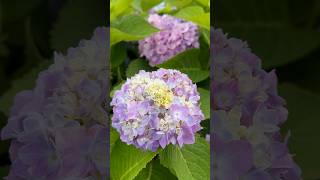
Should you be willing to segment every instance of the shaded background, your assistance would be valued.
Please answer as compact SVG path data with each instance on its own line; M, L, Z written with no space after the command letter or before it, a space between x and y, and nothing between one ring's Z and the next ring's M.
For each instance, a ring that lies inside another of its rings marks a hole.
M91 37L93 30L98 26L106 26L106 8L107 10L106 1L98 0L26 0L0 0L0 100L0 130L5 125L7 120L9 109L15 94L21 90L32 89L36 78L39 72L47 67L51 64L54 51L65 52L68 47L76 46L80 39ZM9 141L0 141L0 180L8 174L10 162L8 152L9 150Z
M290 132L289 146L291 153L295 155L294 158L301 168L304 179L309 180L320 179L320 133L319 129L320 121L320 1L316 0L308 0L304 1L294 0L215 0L213 8L214 18L214 27L223 29L229 36L241 39L248 42L249 46L255 54L262 59L263 68L268 71L275 69L279 80L279 95L286 99L289 112L288 120L282 127L283 134Z

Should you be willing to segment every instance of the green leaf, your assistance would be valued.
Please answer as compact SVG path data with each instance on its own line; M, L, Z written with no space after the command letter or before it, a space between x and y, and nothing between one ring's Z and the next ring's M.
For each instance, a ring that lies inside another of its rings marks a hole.
M150 24L144 19L141 17L137 15L127 15L125 16L124 16L117 22L113 24L112 25L123 32L130 34L133 34L137 36L147 36L158 31L158 29L157 29Z
M206 29L201 29L203 28L200 29L202 37L207 44L208 45L210 46L210 31Z
M195 0L203 6L209 8L210 6L210 0Z
M189 21L191 21L195 23L201 27L206 28L204 29L210 30L210 13L205 13L202 7L198 6L190 6L180 10L179 12L175 14L176 17Z
M111 178L115 180L131 180L136 177L143 168L145 168L148 163L149 162L155 157L157 153L148 151L143 151L131 145L128 145L124 143L120 140L118 140L114 146L110 157L111 158L110 165Z
M182 9L177 13L174 15L180 18L187 18L199 15L199 14L203 14L205 13L202 7L198 6L191 6L187 7L183 9Z
M208 78L209 76L209 72L208 70L192 69L182 68L184 69L180 69L181 72L187 74L190 79L195 83L202 81Z
M178 8L179 9L188 5L193 2L191 1L193 0L165 0L165 4L166 2L169 6Z
M115 144L118 140L119 138L119 134L114 128L110 128L110 152L112 152L112 150Z
M203 113L204 113L205 119L209 119L210 117L210 91L202 88L198 88L198 91L200 95L200 104L201 102L200 106Z
M113 68L117 67L124 62L127 57L127 55L126 48L124 43L119 43L111 47L111 59L110 57L111 67Z
M195 144L189 145L184 145L183 149L177 146L169 145L164 151L160 152L160 156L161 164L173 171L179 179L188 180L210 180L210 150L209 143L203 138L197 136Z
M43 61L43 62L33 69L24 75L19 79L13 81L12 84L11 88L0 97L0 110L5 113L4 114L8 115L10 107L13 105L13 101L16 94L21 91L26 90L30 90L34 87L36 79L38 76L39 72L48 67L51 62L49 61Z
M198 60L200 50L198 49L189 49L175 56L162 64L157 65L157 67L161 68L172 69L201 69L201 65L199 61Z
M126 82L124 81L122 81L120 82L113 87L110 93L110 97L113 97L116 91L121 89L122 85Z
M123 32L115 28L111 27L110 28L110 46L112 46L117 43L123 41L131 41L138 40L143 37L132 35L131 35Z
M205 29L201 28L200 31L201 29L202 35L200 37L200 48L199 59L202 69L210 69L210 60L209 62L210 56L210 31L209 31Z
M110 5L110 21L111 21L115 20L118 16L125 12L130 6L133 1L134 0L111 0Z
M175 56L162 64L157 65L157 67L161 68L172 69L176 69L184 73L186 73L193 82L199 82L208 78L209 76L209 71L207 70L202 70L201 67L202 69L199 59L199 55L200 49L189 49Z
M289 113L288 120L283 128L290 131L291 135L289 139L289 143L290 153L295 154L294 158L297 163L302 169L302 174L304 179L316 179L320 177L320 173L318 170L320 160L320 156L316 156L320 151L320 146L318 142L319 140L320 113L319 108L320 100L320 96L307 91L295 85L289 83L285 83L280 85L279 90L280 95L287 101L287 105Z
M105 5L104 1L98 0L86 1L88 0L68 0L64 5L60 11L59 16L55 24L51 33L51 47L55 50L63 51L72 46L76 46L81 39L89 39L92 35L92 33L96 27L105 25L106 23L105 16L106 12Z
M126 71L126 75L127 77L131 77L138 73L140 70L151 71L155 69L151 67L150 67L147 62L146 60L141 59L137 59L132 61L131 61Z
M151 161L147 166L147 167L143 169L135 179L136 180L177 180L177 179L168 169L161 165L159 159L158 159Z
M158 29L149 24L146 20L141 17L137 15L126 15L121 18L118 22L112 24L111 28L110 29L110 44L111 46L121 41L133 41L145 38L145 37L149 36L154 33L158 32Z
M146 11L159 4L159 2L160 4L162 0L141 0L141 6L144 11Z

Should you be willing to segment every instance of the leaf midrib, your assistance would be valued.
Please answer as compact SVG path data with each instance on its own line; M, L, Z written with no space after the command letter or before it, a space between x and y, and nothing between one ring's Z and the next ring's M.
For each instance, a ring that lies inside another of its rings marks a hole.
M180 148L177 148L179 153L180 154L182 159L186 165L186 167L188 171L192 178L192 179L196 180L195 179L192 173L191 174L191 170L189 168L188 164L181 151Z
M120 175L120 180L122 180L134 169L142 162L146 159L150 157L149 156L151 156L151 155L149 155L147 156L146 156L132 166L127 170L129 171L126 171L121 177ZM154 156L156 155L152 155L152 156Z

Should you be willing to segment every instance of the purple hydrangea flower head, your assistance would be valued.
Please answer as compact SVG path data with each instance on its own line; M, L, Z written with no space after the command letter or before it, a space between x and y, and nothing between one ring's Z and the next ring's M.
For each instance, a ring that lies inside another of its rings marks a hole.
M200 108L199 103L200 97L197 91L197 86L184 74L176 70L164 69L160 69L152 72L146 72L142 70L137 74L129 79L122 86L120 90L116 91L111 103L113 109L112 126L119 132L121 140L128 144L132 144L141 149L155 151L160 147L164 148L169 144L177 144L181 147L185 144L193 144L195 140L195 133L201 129L200 122L205 118Z
M212 102L214 133L214 151L216 155L216 180L224 179L220 175L227 171L229 172L230 179L243 179L247 180L260 179L280 179L289 180L293 179L297 180L301 179L301 173L299 168L295 163L287 147L287 138L282 138L280 134L280 127L287 119L287 112L285 100L280 97L277 92L277 77L274 70L267 72L262 69L261 64L261 60L251 52L246 42L240 40L235 38L228 38L221 29L212 29L211 33L211 37L213 41L212 49L213 53L213 74L214 79L211 85L211 90L213 91ZM241 153L243 158L229 158L234 156L234 153ZM234 147L232 151L226 150L220 150L229 146Z
M12 164L7 180L25 180L30 179L45 180L68 179L96 179L100 177L106 176L106 155L105 155L107 144L106 134L107 114L104 109L103 105L107 95L107 72L105 66L105 59L107 43L106 33L107 35L107 28L97 28L94 33L93 37L89 40L82 40L77 48L69 48L67 55L56 53L54 59L54 63L47 69L41 72L38 77L34 90L23 91L17 94L9 116L8 123L1 131L1 139L11 139L10 153L10 157Z
M199 35L198 28L195 24L191 22L187 22L178 18L168 15L150 14L148 19L149 23L160 30L160 31L151 36L139 41L139 47L140 55L146 57L152 67L153 66L160 64L164 62L177 54L182 52L188 49L195 48L199 48Z

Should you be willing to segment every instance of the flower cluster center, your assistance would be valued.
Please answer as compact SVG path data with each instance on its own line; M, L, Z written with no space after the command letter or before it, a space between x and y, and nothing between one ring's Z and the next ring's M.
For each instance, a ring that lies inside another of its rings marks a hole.
M157 106L162 107L169 108L173 100L173 94L169 87L166 84L166 83L160 80L154 80L147 85L146 90L147 95L150 96Z

